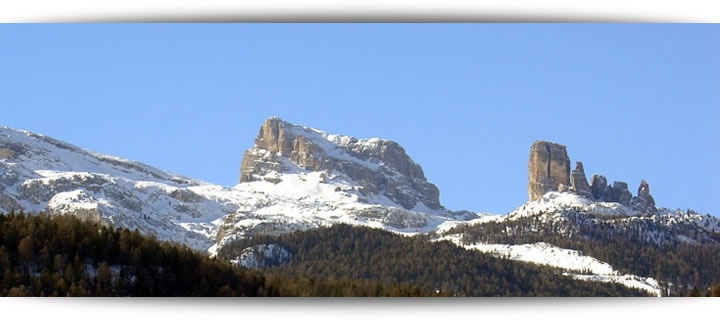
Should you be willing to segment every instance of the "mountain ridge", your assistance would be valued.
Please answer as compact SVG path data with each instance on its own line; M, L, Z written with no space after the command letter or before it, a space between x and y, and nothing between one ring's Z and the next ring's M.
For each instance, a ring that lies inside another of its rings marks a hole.
M589 184L580 161L571 172L566 146L538 140L530 149L528 191L530 201L505 215L491 215L446 209L439 203L439 190L425 178L422 168L412 160L398 143L380 138L358 139L293 124L272 116L262 124L252 148L245 151L241 164L239 183L232 187L225 187L182 176L134 161L90 151L40 134L0 126L0 210L7 212L13 210L46 211L53 215L71 215L108 225L128 228L214 254L225 245L259 235L280 235L339 223L384 229L404 235L429 234L441 239L459 239L467 228L517 221L531 221L530 228L540 227L571 236L583 231L583 224L597 225L617 233L631 232L650 245L663 245L667 243L719 244L720 220L713 216L655 207L648 183L643 179L635 197L620 180L609 186L604 176L594 174ZM593 275L595 281L631 281L630 285L641 286L656 295L659 291L652 278L613 273ZM540 255L550 255L546 245L529 243L526 247L501 247L510 252L533 252ZM466 243L452 240L469 250L484 250L490 243ZM547 262L567 258L547 257L536 261ZM233 260L242 265L242 251ZM505 232L526 232L512 227ZM494 248L491 254L505 255ZM556 267L568 264L559 260ZM568 276L587 278L578 274Z
M398 143L389 140L376 138L360 139L348 136L327 133L323 131L293 124L272 116L263 123L255 140L255 145L244 153L241 168L240 183L265 179L272 182L279 178L267 177L267 173L271 171L281 172L289 170L278 163L277 158L281 157L289 160L301 168L313 171L338 171L358 183L364 193L381 193L400 205L405 209L411 210L421 203L432 210L444 210L439 201L439 191L437 187L426 180L422 168L412 160Z

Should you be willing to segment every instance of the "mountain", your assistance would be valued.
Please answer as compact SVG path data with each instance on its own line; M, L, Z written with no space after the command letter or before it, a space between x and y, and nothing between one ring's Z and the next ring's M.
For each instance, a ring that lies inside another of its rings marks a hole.
M708 214L702 215L690 210L674 210L656 207L647 181L641 181L636 197L627 189L627 183L617 180L610 186L603 175L593 175L591 183L587 183L582 162L577 162L574 170L570 171L570 160L565 146L545 141L537 141L532 145L529 160L528 192L530 201L503 216L486 217L465 222L447 223L437 230L440 239L447 239L467 248L486 252L516 260L556 266L571 271L567 275L580 279L623 283L629 286L644 289L656 295L671 294L701 286L708 286L720 280L720 274L715 266L720 262L720 219Z
M422 169L397 142L377 138L363 139L328 133L271 117L261 125L253 146L244 153L240 166L239 183L233 187L219 186L158 169L133 161L94 152L36 133L0 127L0 211L47 212L52 215L71 215L106 225L134 229L162 240L176 242L213 255L222 250L223 257L240 265L261 267L259 256L275 254L276 265L293 258L289 251L277 244L267 243L260 247L221 250L258 236L279 236L293 232L340 224L378 228L409 236L420 234L430 237L431 241L449 241L460 247L501 257L553 267L576 279L618 283L658 295L667 293L671 285L684 288L720 280L720 276L704 269L720 242L720 221L714 216L656 207L647 182L643 180L635 197L624 182L618 180L609 185L604 175L595 174L588 183L581 161L572 169L566 146L544 141L536 141L530 148L528 188L529 201L506 215L494 215L449 210L440 204L438 188L427 180ZM696 261L690 256L679 268L690 271L671 280L672 271L652 269L649 265L678 258L684 251L705 251L710 258ZM622 245L641 253L652 253L654 257L632 264L605 249L612 245ZM678 256L666 256L665 251L677 252Z
M161 170L133 161L89 151L78 147L40 134L0 127L0 207L3 211L22 210L33 212L46 211L54 215L72 214L81 218L119 227L137 229L144 234L155 236L159 239L178 242L200 250L206 249L213 244L218 224L222 221L222 216L236 211L239 205L230 198L217 196L232 193L231 189L206 183Z
M438 188L427 181L420 166L413 162L400 145L393 141L378 139L357 139L353 137L329 134L319 130L292 124L276 118L269 118L261 126L253 147L245 152L241 165L240 183L233 190L247 195L245 205L234 213L225 216L217 237L219 245L232 240L259 234L279 234L339 223L372 226L405 233L427 232L448 221L460 221L478 218L477 214L465 211L453 212L440 205Z
M234 239L261 233L275 234L316 227L340 222L378 227L405 232L427 232L444 222L478 217L470 212L452 212L440 206L438 189L425 180L421 167L414 163L396 142L378 139L359 140L351 137L335 135L270 118L261 127L255 146L246 152L241 167L241 183L232 188L211 184L158 169L133 161L94 152L36 133L0 127L0 210L46 211L54 215L69 214L108 225L133 229L158 238L181 243L198 250L207 250L226 239Z

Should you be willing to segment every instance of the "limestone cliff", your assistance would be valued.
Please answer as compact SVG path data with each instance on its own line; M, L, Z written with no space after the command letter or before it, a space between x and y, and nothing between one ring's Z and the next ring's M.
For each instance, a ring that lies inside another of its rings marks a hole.
M655 202L653 197L650 194L649 184L644 180L642 180L638 188L638 192L637 196L632 198L630 205L634 208L643 212L649 212L653 213L656 212Z
M411 209L420 204L434 210L442 209L439 200L439 189L427 181L420 166L411 160L402 147L395 142L381 139L358 139L346 136L328 134L318 130L289 123L274 117L268 119L262 124L253 147L245 152L241 164L240 183L261 180L277 182L282 178L272 173L291 172L295 167L306 170L332 172L343 174L358 184L361 191L366 194L381 194L406 209Z
M536 200L549 191L557 191L560 184L567 186L570 185L570 161L567 153L566 146L546 141L536 141L531 147L529 161L529 178L528 193L530 201Z
M529 173L528 188L529 200L533 201L540 198L546 193L551 191L566 192L571 192L593 201L610 202L619 203L626 206L631 206L634 210L644 213L655 213L657 209L653 198L650 194L648 183L643 179L638 189L638 194L635 198L628 189L628 183L621 181L614 181L612 185L609 185L605 176L596 174L592 175L590 185L587 181L582 162L578 161L574 170L570 172L569 158L565 146L545 141L536 141L531 147L529 162Z
M587 198L592 199L593 197L590 186L587 181L582 161L576 162L576 168L572 172L571 176L571 180L572 190L576 193Z

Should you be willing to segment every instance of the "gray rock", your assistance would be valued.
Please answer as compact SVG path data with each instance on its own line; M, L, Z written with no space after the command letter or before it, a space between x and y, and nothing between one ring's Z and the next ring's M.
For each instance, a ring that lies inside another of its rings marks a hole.
M231 263L233 263L246 268L252 268L259 269L279 266L292 259L293 255L287 248L277 244L260 244L252 247L248 247L242 250L239 256L235 259L230 259Z
M644 180L642 180L639 186L638 191L638 196L647 197L651 197L649 188L649 184Z
M565 146L547 141L537 141L531 146L529 160L529 172L528 193L530 201L536 200L549 191L557 191L559 184L570 185L570 162Z
M179 188L174 190L168 194L173 198L181 202L189 202L196 203L205 200L205 198L188 189L183 189Z
M645 180L642 180L639 186L638 191L638 195L630 200L630 205L635 209L645 213L654 213L658 210L655 206L655 202L653 198L650 194L649 185Z
M64 206L57 208L49 206L48 209L48 213L51 215L71 215L79 219L84 221L88 221L100 224L100 225L109 227L111 224L108 220L104 218L100 208L81 208Z
M5 148L0 148L0 159L8 159L12 157L13 157L14 153L13 150L12 150Z
M28 150L25 146L19 143L15 143L8 141L4 141L0 140L0 159L13 159L20 155L24 154Z
M576 162L576 168L572 172L570 178L572 186L572 190L579 195L592 199L593 197L590 186L588 185L583 166L581 161Z
M392 141L377 139L372 143L362 143L351 136L341 143L331 142L315 130L289 123L277 118L270 118L263 123L256 138L254 147L245 152L241 164L240 182L256 181L273 172L286 172L290 170L284 163L290 162L306 170L330 172L335 171L345 174L362 188L363 193L383 194L406 209L413 209L419 202L431 209L441 209L438 188L427 181L420 166L413 162L400 145ZM271 177L271 181L277 183L277 178ZM328 148L336 153L329 155ZM317 137L316 141L307 137Z
M625 205L629 205L630 201L632 198L632 194L629 190L626 182L619 181L615 181L613 184L611 193L612 197L611 196L611 201L620 203Z
M6 195L2 195L1 197L0 195L0 211L6 212L17 211L15 212L22 210L22 208L15 199L11 197Z
M593 175L591 179L591 186L590 186L593 197L596 200L602 201L606 201L610 199L609 192L610 192L606 177L602 175Z

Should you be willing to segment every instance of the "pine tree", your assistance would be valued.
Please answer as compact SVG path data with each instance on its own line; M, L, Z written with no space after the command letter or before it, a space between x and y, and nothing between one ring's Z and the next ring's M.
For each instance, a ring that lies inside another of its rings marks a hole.
M109 266L104 262L99 264L95 280L96 284L95 291L95 296L112 296L113 292L112 291L112 275Z

